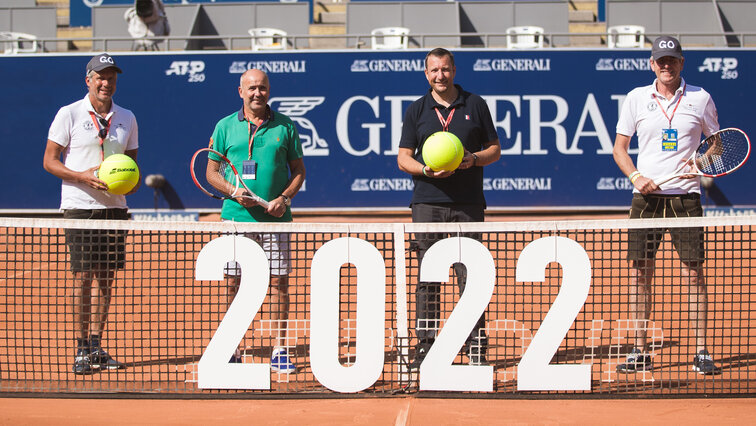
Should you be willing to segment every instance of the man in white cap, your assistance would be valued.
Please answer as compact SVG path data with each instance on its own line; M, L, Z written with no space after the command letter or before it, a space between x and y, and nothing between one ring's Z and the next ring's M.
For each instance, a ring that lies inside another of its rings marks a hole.
M129 218L125 197L108 192L107 184L96 177L95 173L103 159L112 154L126 154L136 161L138 146L137 122L132 112L117 105L113 101L118 74L122 72L110 55L104 53L92 57L86 67L85 83L89 91L84 98L60 109L50 127L43 162L44 169L62 180L61 205L65 219L94 219L125 220ZM66 229L65 235L70 257L70 266L74 276L73 301L74 324L76 335L76 351L72 370L74 374L90 374L103 369L111 370L124 368L123 364L112 358L103 348L101 344L115 281L115 271L124 267L125 251L124 235L122 231L82 229ZM128 194L137 190L138 185Z
M700 143L702 133L708 136L719 130L717 111L711 96L701 88L687 84L681 76L684 60L679 40L669 36L662 36L654 40L650 65L657 77L652 84L634 89L627 96L622 106L617 125L613 156L620 169L631 181L634 187L630 218L694 217L703 215L700 197L700 178L689 174L658 186L652 179L673 173L690 157ZM627 259L631 262L631 279L629 288L630 314L636 329L634 347L624 363L616 366L619 373L632 373L651 370L652 362L647 346L646 326L650 316L652 304L652 283L655 267L655 254L665 234L665 229L633 229L629 231ZM692 360L692 369L701 374L717 374L721 371L714 362L706 347L707 307L707 292L703 267L705 261L704 236L701 228L670 228L669 235L682 263L681 283L688 292L689 322L695 341L695 353ZM636 167L628 152L632 135L637 134L639 148Z

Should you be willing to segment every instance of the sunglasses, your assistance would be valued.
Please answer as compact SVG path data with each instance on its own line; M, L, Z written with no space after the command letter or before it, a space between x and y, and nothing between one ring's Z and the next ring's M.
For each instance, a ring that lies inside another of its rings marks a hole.
M108 121L102 118L99 118L99 122L101 126L98 135L100 139L104 139L107 137L109 129L109 125Z

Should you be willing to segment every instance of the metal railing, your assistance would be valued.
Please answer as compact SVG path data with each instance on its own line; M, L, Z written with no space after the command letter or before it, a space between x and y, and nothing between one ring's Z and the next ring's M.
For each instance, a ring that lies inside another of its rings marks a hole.
M147 38L156 43L158 51L252 51L251 39L250 35L203 35L199 36L176 36ZM507 48L507 33L474 33L410 34L409 48L428 48L440 46L451 48ZM42 52L91 51L125 51L136 50L133 37L57 37L36 39ZM279 51L326 49L371 49L371 34L290 34L286 36L290 45ZM756 32L731 33L682 33L664 34L676 36L685 47L703 47L726 48L756 47ZM591 33L544 33L544 48L606 48L607 32L593 32ZM650 42L660 34L645 33L646 48L650 48Z

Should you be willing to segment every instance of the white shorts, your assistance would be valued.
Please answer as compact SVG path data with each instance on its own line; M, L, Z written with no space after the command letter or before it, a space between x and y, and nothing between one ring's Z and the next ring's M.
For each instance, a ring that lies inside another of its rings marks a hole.
M274 276L283 276L288 275L290 271L289 266L290 253L289 244L289 235L285 233L247 233L242 235L257 242L263 249L269 261L270 269L270 274ZM241 275L239 265L236 261L231 261L226 264L224 271L226 275L235 277Z

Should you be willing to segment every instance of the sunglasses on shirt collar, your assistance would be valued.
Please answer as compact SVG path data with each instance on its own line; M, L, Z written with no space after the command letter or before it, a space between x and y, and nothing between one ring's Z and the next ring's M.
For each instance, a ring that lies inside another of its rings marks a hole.
M102 118L99 118L98 120L101 126L99 130L99 131L98 135L100 139L104 139L107 137L109 129L109 125L108 121Z

